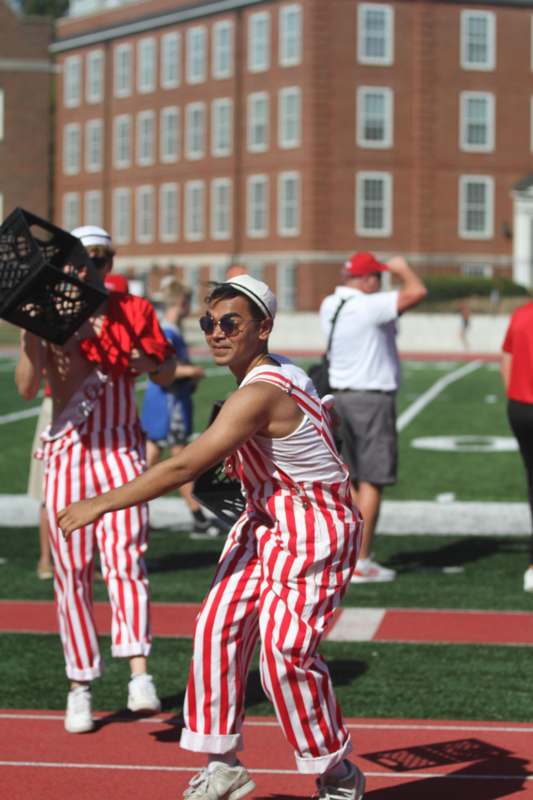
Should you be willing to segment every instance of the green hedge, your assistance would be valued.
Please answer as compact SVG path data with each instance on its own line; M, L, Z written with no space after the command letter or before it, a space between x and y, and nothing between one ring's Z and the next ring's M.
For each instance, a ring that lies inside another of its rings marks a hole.
M513 297L526 296L530 293L525 287L515 283L509 278L498 277L493 279L479 278L471 278L456 276L433 276L423 278L429 293L424 302L439 302L475 296L482 297L489 297L494 290L498 291L501 297Z

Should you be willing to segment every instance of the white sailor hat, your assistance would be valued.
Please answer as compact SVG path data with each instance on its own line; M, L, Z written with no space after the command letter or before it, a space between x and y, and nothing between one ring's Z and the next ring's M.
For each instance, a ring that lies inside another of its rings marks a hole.
M84 226L78 227L71 231L71 235L81 240L82 243L85 247L90 246L111 246L112 242L110 234L100 227L91 225L86 225Z
M267 284L254 278L247 274L243 274L225 281L224 284L232 286L240 292L246 295L266 316L275 317L277 309L277 301L274 294Z

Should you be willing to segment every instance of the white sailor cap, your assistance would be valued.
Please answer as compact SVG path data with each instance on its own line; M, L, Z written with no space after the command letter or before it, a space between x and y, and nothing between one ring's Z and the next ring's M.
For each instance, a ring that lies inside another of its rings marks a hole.
M90 246L111 246L112 242L110 234L100 227L91 225L86 225L84 226L78 227L71 231L71 235L81 240L82 243L85 247Z

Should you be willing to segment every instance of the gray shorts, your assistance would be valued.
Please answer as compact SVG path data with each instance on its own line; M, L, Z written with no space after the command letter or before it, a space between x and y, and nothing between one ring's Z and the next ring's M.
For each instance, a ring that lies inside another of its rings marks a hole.
M350 476L353 481L364 481L379 486L390 485L396 483L397 469L397 444L395 398L394 393L351 391L335 392L335 408L340 420L340 432L342 440L342 455L349 468Z

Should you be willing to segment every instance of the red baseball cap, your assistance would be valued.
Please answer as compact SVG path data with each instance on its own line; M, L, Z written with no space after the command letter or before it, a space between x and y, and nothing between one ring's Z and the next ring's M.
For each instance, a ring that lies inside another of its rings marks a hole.
M369 274L387 271L388 267L376 259L372 253L368 252L359 252L352 255L344 264L344 272L346 277L361 277Z
M123 275L110 273L105 276L104 280L104 284L106 289L111 292L124 293L128 293L128 281Z

